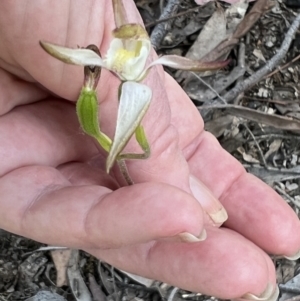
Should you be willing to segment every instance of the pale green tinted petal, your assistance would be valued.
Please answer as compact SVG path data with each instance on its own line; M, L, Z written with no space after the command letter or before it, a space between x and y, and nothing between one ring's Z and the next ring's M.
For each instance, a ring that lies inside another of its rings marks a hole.
M150 64L147 68L148 69L155 65L161 64L162 65L181 70L198 71L202 71L218 69L222 68L228 65L229 61L229 60L224 61L208 62L204 62L193 60L183 57L175 55L166 55L159 58Z
M81 65L85 66L92 65L96 66L105 67L105 65L103 61L100 56L99 56L93 51L89 49L81 48L73 49L60 46L51 43L45 42L40 41L40 44L44 50L52 56L66 63L70 64Z
M148 108L149 107L152 95L152 91L148 86L134 82L128 82L123 83L121 93L119 106L117 120L115 135L111 147L106 163L106 168L108 173L114 163L117 157L121 152L124 148L140 123Z
M141 75L145 68L146 63L150 52L150 47L148 47L148 43L144 44L143 42L143 45L140 50L139 56L129 59L124 66L124 68L122 72L122 77L123 77L127 80L136 80Z
M109 49L106 56L104 60L107 68L112 71L119 76L121 80L126 81L134 81L142 73L145 68L146 63L150 52L151 46L151 42L147 39L138 39L122 40L118 38L115 38L111 41Z

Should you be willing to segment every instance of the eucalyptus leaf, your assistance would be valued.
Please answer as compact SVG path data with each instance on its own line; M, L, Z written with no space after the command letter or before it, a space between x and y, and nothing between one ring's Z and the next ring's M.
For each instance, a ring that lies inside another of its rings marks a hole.
M115 135L110 150L106 163L106 168L108 173L118 156L127 144L129 140L132 136L136 130L145 114L149 106L152 97L152 93L151 89L147 86L139 83L129 81L122 84L119 107L118 111Z

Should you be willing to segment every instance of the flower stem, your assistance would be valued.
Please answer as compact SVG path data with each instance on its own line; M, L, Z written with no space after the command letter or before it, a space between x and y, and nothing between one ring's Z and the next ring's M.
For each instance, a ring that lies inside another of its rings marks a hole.
M117 163L121 172L123 176L128 185L133 185L134 183L132 179L129 174L126 164L125 160L119 159L118 158Z

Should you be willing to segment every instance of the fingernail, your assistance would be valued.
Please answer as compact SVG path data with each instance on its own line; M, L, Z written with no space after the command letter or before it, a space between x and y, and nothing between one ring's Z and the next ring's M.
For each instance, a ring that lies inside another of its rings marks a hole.
M222 207L219 211L218 211L214 213L209 213L209 215L214 222L216 224L220 225L224 223L228 218L228 216L227 212L223 206Z
M277 285L275 286L275 290L273 284L269 283L265 291L259 296L249 293L246 294L240 298L236 299L237 300L246 300L263 301L276 301L279 295L279 289Z
M289 260L294 260L292 261L299 259L300 257L300 249L299 251L294 254L295 255L289 256L282 256L285 258Z
M205 229L204 228L199 236L196 236L188 232L183 232L174 236L170 237L166 237L159 239L160 241L175 242L182 242L191 243L200 242L205 240L207 236L207 233Z
M178 238L179 237L181 241L191 243L204 241L207 237L207 233L205 229L203 229L201 233L198 237L190 233L186 232L185 232L178 234Z
M202 183L195 177L191 174L189 179L190 183L190 187L194 197L195 197L209 216L214 224L217 226L219 226L225 222L227 220L228 216L226 211L218 199L216 199L206 186Z

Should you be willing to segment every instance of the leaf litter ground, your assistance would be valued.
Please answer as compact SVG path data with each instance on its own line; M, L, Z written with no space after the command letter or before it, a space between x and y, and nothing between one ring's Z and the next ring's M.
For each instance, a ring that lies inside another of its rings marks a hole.
M288 0L284 3L280 0L269 1L263 0L248 4L239 2L233 5L221 2L209 2L203 6L198 6L191 0L135 0L151 37L154 46L159 54L175 54L208 61L231 58L231 64L222 71L197 74L167 70L181 85L197 106L205 121L205 128L216 136L223 147L243 164L246 169L273 187L290 205L300 217L300 103L299 89L300 68L298 61L300 57L300 35L298 31L280 60L262 77L258 71L269 63L274 55L282 50L281 44L294 19L300 11L297 7L299 3ZM0 230L0 301L17 300L37 301L44 300L56 301L71 300L146 300L214 300L215 298L184 291L166 284L130 275L116 269L83 252L65 250L61 249L53 250L36 242ZM300 300L300 262L274 258L281 293L280 301L291 299ZM249 86L244 85L248 78L255 78ZM238 92L232 95L235 88Z

